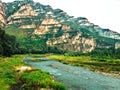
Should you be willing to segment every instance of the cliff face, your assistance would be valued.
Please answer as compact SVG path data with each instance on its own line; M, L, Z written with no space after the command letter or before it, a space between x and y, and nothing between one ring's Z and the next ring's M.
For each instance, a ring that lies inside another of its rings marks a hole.
M25 17L24 18L35 16L37 16L37 13L33 10L31 6L27 4L25 4L21 6L19 10L9 17L8 16L8 21L12 18L17 19Z
M53 47L56 46L60 48L62 50L73 52L73 51L76 52L84 52L82 53L90 52L95 49L96 45L96 43L94 39L92 38L85 38L81 36L81 33L77 33L77 35L72 37L71 37L69 33L64 33L63 35L57 38L50 39L45 43L48 45Z
M67 25L63 25L59 22L53 18L47 18L43 20L40 26L36 29L35 30L34 34L40 35L41 34L46 34L50 32L57 33L58 33L59 30L67 30L65 31L70 30L71 30L71 27Z
M116 49L120 48L120 42L116 42L118 43L115 43L115 47Z
M70 26L64 24L64 25L60 23L60 22L53 18L48 18L44 19L39 27L35 30L34 34L39 35L49 34L53 34L52 38L49 38L46 42L47 45L51 47L57 47L62 50L66 51L70 51L73 52L71 51L77 52L81 52L79 51L86 53L86 52L90 52L95 49L96 45L96 43L94 39L92 38L88 38L82 37L82 32L76 32L76 35L71 35L71 33L74 33ZM57 34L58 34L61 33L63 34L57 36Z
M7 22L7 26L6 31L9 31L9 34L15 35L18 39L24 39L19 37L18 38L18 34L14 34L16 32L12 31L12 29L16 29L17 32L17 30L22 33L18 33L22 36L20 37L25 37L25 40L32 41L36 43L37 49L42 48L38 45L40 45L42 41L42 44L47 46L50 47L56 47L64 51L78 52L82 52L87 53L85 52L90 52L96 48L110 48L115 46L114 43L118 43L116 42L120 41L120 34L112 31L108 29L104 29L90 22L87 18L83 17L74 18L73 16L69 16L67 13L60 9L55 9L54 11L51 6L47 5L46 6L39 3L35 3L34 1L30 0L18 0L10 3L4 3L6 11ZM22 45L31 46L27 44L32 44L34 47L34 43L28 43L24 41L26 43ZM116 44L116 47L118 47L118 44ZM3 16L5 15L3 14L2 14Z
M18 12L16 12L12 15L7 18L8 24L8 25L19 24L19 28L26 29L32 28L36 28L36 25L32 23L31 19L36 16L38 15L38 13L34 11L30 5L29 4L25 4L21 6L17 11Z
M1 1L1 0L0 1L0 28L4 28L5 26L6 21L5 20L5 13L3 5Z

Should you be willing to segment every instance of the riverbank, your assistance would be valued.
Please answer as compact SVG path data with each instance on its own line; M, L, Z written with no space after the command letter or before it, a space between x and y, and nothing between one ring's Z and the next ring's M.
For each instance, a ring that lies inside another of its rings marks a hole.
M40 56L31 56L24 58L25 63L28 63L29 66L32 66L38 69L40 69L46 72L48 72L55 77L55 80L59 81L65 84L66 85L66 89L69 90L120 90L120 84L119 86L120 80L120 79L111 77L106 75L99 74L89 70L85 69L81 67L68 65L62 63L57 60L46 58L44 58Z
M33 68L34 67L30 67L24 64L23 63L23 58L28 56L30 55L14 55L11 57L0 57L0 88L3 90L22 90L20 89L29 90L65 90L65 86L62 84L58 82L54 81L54 79L49 73L41 71L41 70Z
M117 60L113 59L106 59L106 61L93 60L93 58L89 56L71 56L57 55L47 55L44 57L54 59L54 60L58 60L58 61L63 63L66 64L74 66L78 66L79 68L79 66L90 70L95 72L110 76L118 78L120 78L120 59L115 59Z

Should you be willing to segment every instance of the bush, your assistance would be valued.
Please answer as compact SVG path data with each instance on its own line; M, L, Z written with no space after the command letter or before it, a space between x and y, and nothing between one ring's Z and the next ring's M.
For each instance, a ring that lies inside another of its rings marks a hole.
M65 90L65 86L63 84L55 82L54 81L50 75L49 73L43 72L40 70L36 70L32 71L28 71L24 73L23 73L21 77L22 81L24 81L23 87L21 88L25 88L24 89L28 87L35 89L34 90L42 88L54 88L56 90Z
M66 89L65 85L64 85L60 83L53 82L52 84L51 82L51 87L55 89L56 90L66 90Z

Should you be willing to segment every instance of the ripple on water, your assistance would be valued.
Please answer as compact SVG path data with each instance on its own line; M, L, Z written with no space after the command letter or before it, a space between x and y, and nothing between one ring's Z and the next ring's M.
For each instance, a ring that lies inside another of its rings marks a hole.
M60 63L60 62L48 59L46 60L44 57L44 61L40 62L29 62L29 66L30 65L48 72L55 77L55 79L62 82L67 86L68 90L96 90L120 90L120 79L115 78L108 76L107 76L93 72L80 67L71 66Z

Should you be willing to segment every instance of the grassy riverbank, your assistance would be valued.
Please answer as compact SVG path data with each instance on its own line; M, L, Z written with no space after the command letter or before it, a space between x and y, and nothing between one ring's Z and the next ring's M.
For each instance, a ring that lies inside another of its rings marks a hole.
M45 57L50 58L51 58L59 61L65 64L67 64L75 66L80 66L93 71L107 75L108 75L120 78L120 59L103 58L97 58L99 57L94 58L90 56L71 56L57 55L48 55Z
M65 90L65 86L62 84L54 81L52 76L48 73L42 71L34 68L32 66L31 68L33 69L29 70L26 70L22 72L17 71L17 69L18 67L27 66L23 64L23 58L27 56L28 55L15 55L11 57L0 57L0 88L3 90L42 90L40 89L44 88L44 90Z

